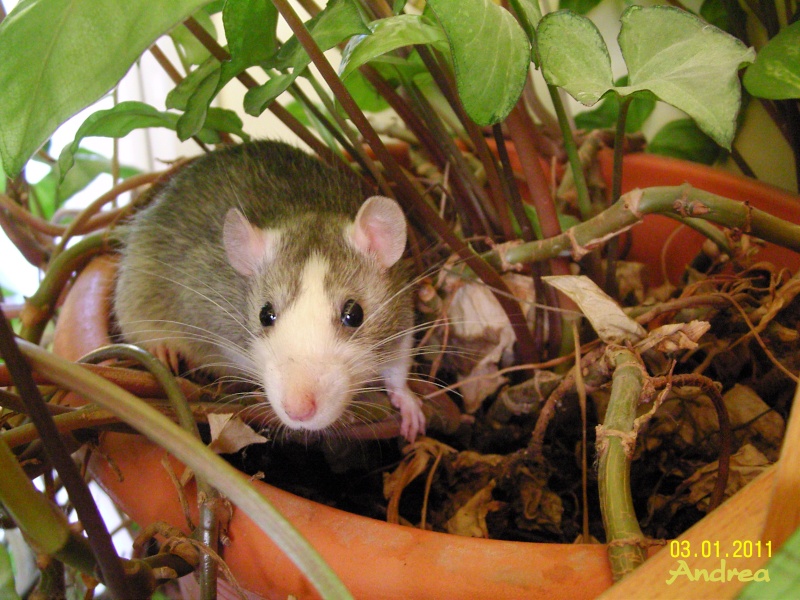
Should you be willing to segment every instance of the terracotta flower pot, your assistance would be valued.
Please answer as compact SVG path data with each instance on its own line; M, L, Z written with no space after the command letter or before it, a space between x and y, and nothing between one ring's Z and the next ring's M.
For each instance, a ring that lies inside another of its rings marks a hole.
M253 483L307 537L357 598L413 599L418 598L476 599L529 598L593 598L613 583L604 545L534 544L467 538L392 525L347 513L291 495L259 481ZM179 499L160 462L165 452L141 437L109 433L102 436L100 451L94 453L88 468L100 484L128 515L141 525L161 520L185 529ZM240 511L235 511L228 532L232 544L223 550L224 559L242 586L256 598L317 597L316 593L287 557ZM793 203L790 195L752 182L693 165L652 156L630 156L626 164L626 189L651 185L673 185L687 181L699 187L751 203L781 216L800 223L800 204ZM108 341L108 315L115 264L113 257L103 257L90 264L77 279L62 308L55 340L55 352L72 360ZM652 230L642 225L633 228L633 256L655 251L656 258L669 233L661 222ZM673 238L669 263L684 264L695 254L702 240L698 237L692 250L687 240ZM779 263L796 267L798 256L783 252ZM722 182L720 188L697 179L701 174ZM232 597L229 585L220 582L220 597ZM652 174L643 173L642 161L656 166ZM775 194L775 204L764 205L769 194ZM677 234L695 238L693 230ZM646 221L661 221L650 216Z
M435 598L461 599L538 597L571 599L595 597L612 583L604 545L531 544L467 538L384 523L320 505L256 481L254 485L300 530L331 566L355 597L392 599ZM160 462L166 452L142 437L109 433L102 435L100 451L93 453L88 469L115 502L141 526L162 520L186 529L178 497ZM223 550L224 559L242 586L257 598L316 598L316 593L294 565L242 511L235 511L227 531L232 543ZM93 261L79 276L62 307L54 344L55 353L72 360L108 341L109 301L116 264L114 258L106 256ZM227 584L220 582L220 597L235 597Z

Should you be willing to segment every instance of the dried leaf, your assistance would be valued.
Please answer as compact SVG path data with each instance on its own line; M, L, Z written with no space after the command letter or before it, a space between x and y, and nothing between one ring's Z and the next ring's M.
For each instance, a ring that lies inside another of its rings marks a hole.
M486 522L486 516L489 512L498 510L502 506L501 502L493 499L492 492L497 483L493 480L468 500L446 524L447 531L452 534L473 537L488 538L488 530Z
M575 276L565 275L542 277L544 281L555 287L574 301L589 320L600 338L606 343L617 344L627 341L637 342L646 336L646 332L643 327L624 313L620 306L596 285L592 280L585 276Z
M746 444L738 452L731 456L729 475L725 491L724 497L728 498L734 494L763 472L772 462L752 445ZM697 470L692 476L687 479L685 483L690 483L690 490L687 500L688 504L696 504L698 508L704 511L708 509L709 499L717 480L718 460Z
M455 449L431 438L421 437L413 443L406 446L403 450L405 455L399 466L393 472L384 474L383 485L384 497L388 500L387 513L387 522L400 523L399 510L400 498L404 489L415 479L428 469L429 464L433 464L437 457L445 454L457 452Z
M752 444L772 462L778 460L785 431L785 423L783 417L772 409L750 388L741 384L737 384L723 396L737 445Z
M704 394L688 395L693 388L672 391L674 395L665 402L648 425L647 434L642 438L644 450L653 450L666 443L678 451L689 450L712 459L718 455L718 435L719 427L716 411L710 398ZM723 396L734 437L734 449L746 444L751 444L773 461L777 460L785 427L783 418L769 407L753 390L742 385L736 385Z
M232 413L221 414L217 413L209 413L208 418L211 434L211 441L209 448L219 454L225 454L234 453L249 445L259 443L265 443L267 439L253 431L253 429Z
M517 525L521 528L531 530L539 530L543 529L560 534L563 511L563 505L560 497L546 487L548 477L546 472L542 470L531 470L522 467L517 474L517 485L522 506L523 515L517 520Z
M640 304L645 300L645 285L643 279L647 271L647 266L643 263L627 261L616 261L616 281L620 299L626 302ZM604 260L603 267L607 266Z
M664 353L670 354L682 350L693 350L698 346L697 342L710 328L710 322L694 320L689 323L677 323L661 326L650 332L647 337L636 345L636 349L641 353L651 349Z
M455 277L448 277L443 283L444 289L452 295L447 315L449 323L449 345L458 351L453 354L469 355L470 361L456 361L455 365L460 381L465 381L459 389L467 412L474 413L480 406L482 402L506 382L506 378L497 374L501 365L509 364L513 359L513 347L516 339L507 316L490 289L480 283L466 282ZM535 300L531 278L509 273L502 277L527 313Z

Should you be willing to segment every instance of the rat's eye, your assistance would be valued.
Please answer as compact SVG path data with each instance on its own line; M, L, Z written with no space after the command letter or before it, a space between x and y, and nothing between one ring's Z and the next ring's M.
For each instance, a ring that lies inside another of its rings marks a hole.
M354 328L358 327L362 324L364 316L362 307L354 299L348 299L345 303L341 313L341 321L344 326Z
M273 306L270 302L266 302L263 306L260 311L259 316L262 327L270 327L276 322L277 316Z

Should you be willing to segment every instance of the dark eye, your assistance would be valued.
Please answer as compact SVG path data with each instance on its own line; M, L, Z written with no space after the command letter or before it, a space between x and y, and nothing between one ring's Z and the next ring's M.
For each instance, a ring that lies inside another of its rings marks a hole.
M354 299L348 299L345 303L341 313L341 321L344 326L353 328L358 327L362 324L364 316L362 307Z
M259 316L262 327L270 327L276 322L277 316L273 306L270 302L266 302L263 306L260 311Z

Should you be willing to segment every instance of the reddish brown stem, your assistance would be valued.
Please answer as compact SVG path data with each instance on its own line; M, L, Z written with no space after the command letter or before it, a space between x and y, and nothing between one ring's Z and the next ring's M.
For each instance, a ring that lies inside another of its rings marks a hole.
M430 225L442 238L490 288L508 316L517 338L517 353L519 360L526 362L533 359L533 339L520 304L514 299L502 278L451 230L432 207L427 204L385 147L378 135L357 105L295 12L286 0L273 0L274 4L291 28L326 82L348 115L369 144L397 187L399 198L404 205L416 218L416 222Z

